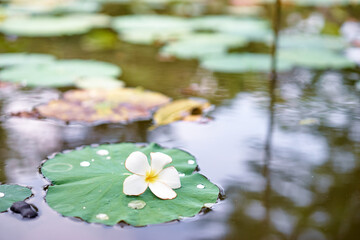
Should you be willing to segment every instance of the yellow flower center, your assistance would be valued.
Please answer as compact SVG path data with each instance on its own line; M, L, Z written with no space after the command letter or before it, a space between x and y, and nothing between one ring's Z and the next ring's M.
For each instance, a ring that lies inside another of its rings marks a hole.
M151 171L147 171L145 177L145 181L148 183L153 183L157 180L158 176L154 170L149 170Z

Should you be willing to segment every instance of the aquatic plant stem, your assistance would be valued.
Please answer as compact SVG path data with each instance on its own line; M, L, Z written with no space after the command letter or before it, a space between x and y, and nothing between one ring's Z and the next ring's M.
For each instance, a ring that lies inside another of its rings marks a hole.
M278 38L281 21L281 0L276 0L274 5L273 24L273 33L274 37L273 44L271 48L271 69L269 91L270 102L269 107L269 119L267 131L265 141L264 165L263 174L266 181L266 187L264 193L264 206L266 210L265 222L264 223L266 229L268 232L270 225L270 205L271 186L270 167L271 157L272 159L271 151L272 139L274 124L275 107L276 95L275 91L277 86L277 56Z

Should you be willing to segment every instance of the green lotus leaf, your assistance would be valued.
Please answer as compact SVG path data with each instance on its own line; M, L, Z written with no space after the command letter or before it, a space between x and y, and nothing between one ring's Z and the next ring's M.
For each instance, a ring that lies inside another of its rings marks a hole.
M192 28L188 21L182 18L169 16L147 15L135 15L131 16L125 16L117 17L112 21L112 26L116 31L120 33L120 36L124 41L137 44L151 44L155 42L166 42L170 40L178 39L182 36L191 32Z
M267 54L260 54L246 53L244 54L231 54L215 56L211 56L203 59L201 62L201 66L206 69L216 72L231 73L259 72L271 72L271 56ZM277 69L279 72L283 72L290 71L293 67L293 63L286 61L278 61L277 65Z
M108 16L99 14L73 14L60 17L42 16L16 16L7 18L2 22L0 24L0 32L10 35L24 36L31 37L45 37L80 34L83 34L89 31L93 28L100 27L106 27L110 21Z
M55 1L50 5L49 2L41 0L35 0L31 1L22 1L14 2L14 1L7 5L3 6L3 10L6 15L23 14L48 14L71 13L79 13L81 12L86 13L95 12L100 10L100 4L96 2L86 1L65 1L61 0L59 1Z
M17 185L9 185L3 184L5 185L0 185L0 212L6 211L13 203L20 201L22 201L31 196L32 194L31 190L29 188Z
M185 36L180 40L175 42L171 42L160 50L160 54L164 56L174 56L180 59L200 59L206 56L210 55L221 54L226 53L229 48L234 47L239 47L243 46L247 44L246 40L240 36L237 36L225 34L207 34L192 34Z
M313 49L341 50L347 48L348 46L344 38L335 36L327 35L302 35L296 34L294 35L281 35L279 38L279 46L280 48Z
M231 16L227 16L220 15L216 16L207 16L195 18L192 22L194 29L201 30L209 30L224 33L238 35L244 38L249 40L253 40L264 41L268 35L272 35L271 27L268 21L262 19L254 18L242 18Z
M0 79L3 81L21 83L27 86L37 86L58 87L74 85L74 82L79 79L85 77L114 77L121 74L121 69L117 66L109 63L91 60L62 60L39 64L21 65L7 68L0 72Z
M45 54L38 54L18 53L3 53L5 54L0 54L0 67L6 67L15 65L28 64L34 64L45 63L50 62L55 60L55 57L51 55Z
M343 6L352 4L356 4L360 3L360 0L283 0L282 3L285 4L294 4L302 6L312 6L327 7L337 5ZM263 3L275 3L276 0L259 0L256 2Z
M355 67L356 65L355 63L344 56L335 52L324 49L284 49L279 51L279 60L290 62L297 66L305 67L315 69L325 69L330 68L335 69L339 69Z
M64 216L78 217L88 222L95 222L110 225L114 225L122 221L135 226L141 226L166 222L196 215L208 203L214 203L218 200L219 189L200 174L194 172L197 166L196 162L193 156L181 150L163 148L156 144L151 144L141 147L131 143L119 143L121 144L102 145L95 147L86 147L82 149L59 154L44 163L41 169L42 174L53 183L46 193L46 200L50 207ZM124 166L124 160L134 151L142 151L149 157L150 152L162 152L172 157L173 161L170 165L174 166L179 171L182 188L176 189L177 197L171 200L162 200L158 198L148 189L141 196L128 196L123 193L123 180L131 174Z
M294 2L299 5L304 6L323 6L323 7L335 5L343 5L356 4L360 3L360 1L358 0L291 0Z

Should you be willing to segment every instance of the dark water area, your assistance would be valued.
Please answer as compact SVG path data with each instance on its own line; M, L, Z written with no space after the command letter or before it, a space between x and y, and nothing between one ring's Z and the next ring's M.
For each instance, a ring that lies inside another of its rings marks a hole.
M310 240L337 239L360 239L360 93L356 86L360 79L359 68L340 70L315 70L295 67L291 72L278 74L276 88L271 88L271 74L258 73L236 74L214 73L200 68L196 61L162 61L157 55L158 47L135 45L117 40L105 49L95 49L89 46L89 36L100 33L111 37L117 37L112 30L94 30L86 35L52 38L11 38L0 34L1 52L19 52L50 53L61 59L93 59L115 63L123 69L122 80L130 87L142 86L147 89L160 92L176 100L193 94L186 90L194 83L202 89L196 96L209 100L215 107L208 115L212 118L208 123L177 122L150 130L151 121L136 122L127 125L109 124L94 126L73 123L68 125L57 121L26 119L8 117L11 112L26 111L39 104L58 97L62 89L29 88L0 92L0 99L0 183L31 186L34 196L28 200L39 209L39 217L33 220L24 220L10 212L0 214L0 239L9 240L48 239L216 239L250 239L255 240L289 239ZM110 227L61 216L46 204L44 187L49 184L39 172L40 163L52 153L95 143L114 143L118 142L155 142L165 147L183 149L196 157L201 173L224 190L225 196L208 212L189 219L144 227L118 226ZM292 25L286 21L293 12L307 16L311 13L336 11L336 9L308 8L295 7L283 9L282 28ZM360 18L359 7L347 8L337 8L349 14L351 18ZM263 15L271 20L273 11L270 7ZM265 46L253 46L246 50L257 51ZM105 9L112 14L113 8L109 7Z

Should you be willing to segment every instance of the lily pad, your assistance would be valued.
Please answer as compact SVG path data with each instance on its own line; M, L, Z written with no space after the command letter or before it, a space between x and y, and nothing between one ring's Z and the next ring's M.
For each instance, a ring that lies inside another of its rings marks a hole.
M152 44L157 42L161 42L161 43L180 38L182 36L191 32L192 28L188 21L182 18L169 16L151 15L133 15L131 16L125 16L117 17L112 21L112 26L116 31L120 33L121 38L125 41L132 43L139 44Z
M23 14L48 14L71 13L77 13L82 12L86 13L95 12L100 10L100 4L96 2L86 1L68 1L60 0L54 1L35 0L30 1L13 1L9 4L5 5L3 10L6 15Z
M110 77L85 77L87 78L82 78L76 81L75 82L75 86L82 89L110 89L121 88L125 86L124 82L114 78Z
M294 35L281 35L279 38L279 46L280 48L313 49L317 50L318 49L336 50L340 50L344 49L348 47L348 45L344 38L336 36L326 35L302 35L296 34Z
M29 188L17 185L9 185L3 184L5 185L0 185L0 212L6 211L13 203L20 201L22 201L31 196L32 194L31 190Z
M0 22L0 32L10 35L24 36L31 37L45 37L80 34L83 34L89 31L93 28L100 27L106 27L109 23L110 19L109 16L98 14L71 14L73 15L59 16L61 17L41 16L19 16L6 18L3 22Z
M55 60L55 57L51 55L45 54L38 54L18 53L3 53L5 54L0 54L0 67L6 67L15 65L28 64L34 64L45 63L50 62Z
M65 121L96 122L119 122L126 123L130 121L150 119L154 110L158 107L171 101L168 97L162 94L141 89L122 88L110 90L102 89L78 90L67 91L62 98L58 100L52 100L47 104L38 106L36 109L42 117L59 119Z
M233 73L258 72L271 72L271 56L267 54L260 54L246 53L244 54L229 54L225 55L213 56L205 58L201 61L201 66L206 69L216 72ZM293 63L286 61L279 60L277 64L277 71L283 72L290 71L293 67Z
M181 99L172 102L158 109L154 115L154 121L156 126L169 124L170 123L181 120L196 120L202 117L203 112L210 108L210 104L208 102L192 100L193 99Z
M360 1L358 0L292 0L297 4L303 6L321 6L323 7L335 5L343 5L356 4L360 3Z
M120 143L122 144L102 145L95 147L86 147L82 149L59 154L44 163L41 169L42 174L53 183L47 190L46 201L54 210L65 216L78 217L88 222L95 222L110 225L114 225L122 221L135 226L141 226L161 223L193 216L199 213L205 204L217 202L219 189L200 174L194 172L197 166L195 158L188 153L178 149L169 149L163 148L156 144L151 144L144 147L129 143ZM141 196L127 196L122 192L124 179L131 174L124 166L125 159L134 151L140 151L149 156L150 152L162 152L172 157L173 161L170 165L175 167L179 171L182 188L176 189L177 197L171 200L162 200L153 195L148 188Z
M109 63L91 60L59 60L61 61L56 61L39 64L21 65L8 68L0 72L0 79L3 81L21 83L27 86L37 86L58 87L75 85L73 82L83 77L99 77L103 76L114 77L121 74L121 69L117 66Z
M281 60L290 62L297 66L305 67L315 69L325 69L329 68L336 69L351 68L357 66L354 62L345 57L345 56L332 51L320 49L289 49L279 51L279 59Z
M270 23L266 20L255 18L242 18L231 16L227 16L219 15L217 16L206 16L198 18L195 18L192 22L194 29L199 30L207 30L224 33L238 35L249 40L256 40L263 41L266 37L272 33Z
M199 59L209 55L220 54L226 53L229 48L234 47L239 47L244 46L248 43L245 39L240 36L237 36L225 34L191 34L178 41L170 43L164 47L160 51L161 56L174 56L180 59Z

